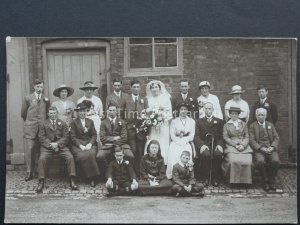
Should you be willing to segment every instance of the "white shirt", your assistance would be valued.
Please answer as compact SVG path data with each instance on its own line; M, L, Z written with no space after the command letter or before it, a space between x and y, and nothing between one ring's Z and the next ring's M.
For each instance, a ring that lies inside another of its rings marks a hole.
M85 119L80 119L82 124L83 128L85 128Z
M121 91L118 92L114 91L114 94L119 97L121 97Z
M207 119L210 123L212 120L212 116L213 118L212 114L210 117L206 116Z
M93 94L91 98L86 98L88 97L84 96L79 99L78 98L77 104L78 104L84 101L84 100L88 100L92 102L94 106L94 110L96 113L97 114L101 117L103 116L103 106L102 102L100 98L94 95Z
M250 111L249 106L247 102L241 99L239 101L235 101L232 99L228 101L227 101L225 105L225 117L227 121L230 118L229 113L229 108L232 107L237 107L241 109L242 111L239 115L240 120L241 119L245 118L247 123L249 119Z
M267 97L263 98L265 99L260 99L260 103L265 103L265 102L267 99Z
M122 164L123 160L123 159L120 161L117 160L118 165L119 164Z
M230 123L234 125L236 129L237 130L238 130L240 126L239 127L239 123L242 121L239 119L238 119L235 121L234 121L230 119L227 123Z
M265 125L265 121L261 124L259 121L258 124L264 128L267 127Z
M50 120L52 124L52 125L56 124L56 119L54 120L50 119Z
M197 98L198 103L200 100L203 104L203 105L208 102L212 103L214 108L213 115L214 116L222 120L223 120L223 115L220 104L219 100L217 96L212 94L208 94L207 98L201 95ZM204 107L200 108L199 106L199 118L204 118L205 116Z
M115 126L115 124L116 117L114 118L112 118L108 117L111 123L112 121Z
M139 99L139 95L133 95L132 93L132 97L134 102Z
M186 100L188 93L184 94L185 93L181 93L183 100Z
M35 91L34 93L35 95L37 100L40 100L41 99L41 95L43 94L37 94Z

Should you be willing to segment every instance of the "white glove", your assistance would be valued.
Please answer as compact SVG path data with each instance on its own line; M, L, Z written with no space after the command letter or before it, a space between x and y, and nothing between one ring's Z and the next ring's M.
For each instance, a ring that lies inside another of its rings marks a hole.
M107 189L108 188L113 188L113 182L111 178L108 178L108 179L105 185Z
M87 150L85 149L87 148L83 145L80 145L80 149L83 151Z
M202 154L205 150L209 150L209 147L207 145L203 145L200 149L200 154Z

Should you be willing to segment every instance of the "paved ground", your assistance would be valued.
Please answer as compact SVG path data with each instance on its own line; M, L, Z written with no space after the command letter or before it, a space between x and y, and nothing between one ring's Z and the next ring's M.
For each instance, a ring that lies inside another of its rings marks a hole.
M246 223L293 222L297 221L297 183L296 169L280 169L277 181L279 188L276 192L265 193L259 186L259 180L254 180L254 184L248 189L232 189L226 185L222 185L217 188L206 188L206 193L204 198L177 198L169 196L159 197L142 197L136 196L124 197L105 197L106 191L102 182L93 188L83 182L79 182L80 191L71 191L68 182L65 177L48 178L46 181L46 187L43 194L36 194L37 179L27 182L24 181L25 172L16 171L8 171L6 179L6 203L5 222L10 223L27 222L69 222L108 223L106 222L125 223L179 223L183 222L194 223L235 223L239 222Z

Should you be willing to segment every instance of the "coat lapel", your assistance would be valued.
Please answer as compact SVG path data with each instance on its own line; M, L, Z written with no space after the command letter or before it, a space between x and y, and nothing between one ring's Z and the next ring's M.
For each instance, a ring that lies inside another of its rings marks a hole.
M257 120L255 124L254 123L254 127L255 137L256 141L259 141L259 126Z
M266 128L268 136L270 140L273 140L272 130L267 128L272 126L266 121L265 122Z

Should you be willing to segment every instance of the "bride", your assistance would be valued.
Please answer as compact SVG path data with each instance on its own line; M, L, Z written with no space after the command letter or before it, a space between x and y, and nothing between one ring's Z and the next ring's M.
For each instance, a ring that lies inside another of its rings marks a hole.
M154 111L161 111L164 119L164 123L159 127L151 127L151 129L148 140L145 146L145 155L146 151L148 145L151 140L155 139L160 142L161 152L162 157L163 155L165 166L168 161L168 150L170 141L169 128L169 123L172 118L172 107L170 97L171 97L166 89L164 84L160 81L156 80L152 80L152 81L148 83L146 89L146 93L148 101L149 110Z

